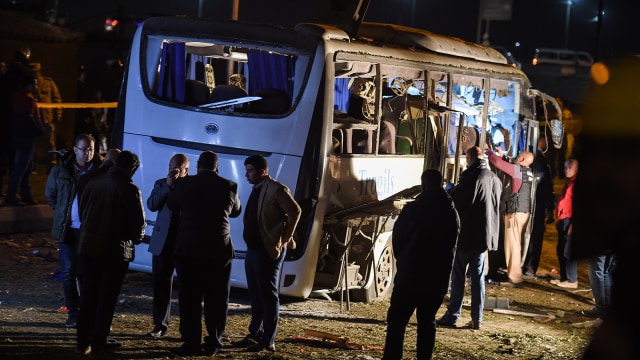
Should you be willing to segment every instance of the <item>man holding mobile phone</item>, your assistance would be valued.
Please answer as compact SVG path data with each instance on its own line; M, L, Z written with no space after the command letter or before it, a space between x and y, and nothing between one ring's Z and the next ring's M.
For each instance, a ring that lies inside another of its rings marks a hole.
M153 254L152 263L153 307L152 311L154 327L147 335L154 338L158 338L164 336L168 333L171 309L170 304L172 292L173 275L175 267L173 256L177 234L177 218L166 205L166 200L174 188L177 179L188 175L190 163L189 158L183 154L174 154L170 160L167 177L156 180L152 191L146 203L150 211L158 211L148 250Z

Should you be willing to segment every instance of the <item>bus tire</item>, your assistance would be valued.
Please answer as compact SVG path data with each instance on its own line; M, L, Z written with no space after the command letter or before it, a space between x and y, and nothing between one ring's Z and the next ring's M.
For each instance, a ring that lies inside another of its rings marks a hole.
M367 266L373 266L374 270L369 273L373 277L371 285L367 288L351 289L351 298L353 301L366 303L390 299L393 287L393 281L396 269L396 265L392 247L392 241L390 237L385 244L380 256L372 263Z

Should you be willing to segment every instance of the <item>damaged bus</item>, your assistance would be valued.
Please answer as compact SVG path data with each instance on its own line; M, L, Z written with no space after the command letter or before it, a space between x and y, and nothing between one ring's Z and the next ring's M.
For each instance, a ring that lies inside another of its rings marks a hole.
M302 23L292 28L185 17L148 18L135 32L116 113L113 146L136 152L142 161L133 179L146 201L156 179L166 177L166 164L174 153L185 153L193 164L203 150L214 150L219 156L219 174L238 183L240 198L244 206L252 189L245 178L244 160L250 155L263 154L270 163L270 175L290 188L303 211L295 236L297 249L288 251L281 273L280 294L296 297L345 293L355 301L369 301L386 297L392 285L395 267L391 243L393 223L403 205L418 195L421 172L428 168L438 168L448 182L455 183L466 165L464 152L469 146L485 144L502 146L510 157L525 149L535 151L539 128L539 103L554 100L531 88L528 78L494 49L450 37L395 25L363 22L353 31L329 24ZM236 254L230 278L234 287L246 288L242 216L231 220L232 239ZM144 242L138 246L130 269L151 272L151 256ZM147 241L153 229L156 213L147 210Z

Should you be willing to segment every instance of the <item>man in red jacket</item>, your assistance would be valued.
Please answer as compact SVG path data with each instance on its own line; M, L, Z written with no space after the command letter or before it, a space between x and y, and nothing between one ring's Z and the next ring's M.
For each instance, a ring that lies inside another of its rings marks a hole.
M565 161L564 169L567 181L557 205L557 221L556 226L558 233L558 241L556 251L560 267L560 279L554 279L550 282L560 287L574 289L578 287L578 260L571 254L572 244L571 240L573 229L572 223L573 207L573 192L574 184L578 170L578 161L574 159L569 159Z

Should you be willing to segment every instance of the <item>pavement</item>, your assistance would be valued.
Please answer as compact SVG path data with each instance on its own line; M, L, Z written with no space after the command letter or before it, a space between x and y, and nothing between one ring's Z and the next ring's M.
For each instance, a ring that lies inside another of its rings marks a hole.
M0 207L0 234L22 233L29 232L34 232L50 230L52 225L53 209L47 204L40 204L31 206L4 206Z
M33 198L40 204L28 206L4 206L0 205L0 234L24 233L31 232L47 231L51 230L53 218L53 210L46 202L44 195L44 191L48 175L46 171L32 173L30 181ZM6 192L6 185L8 181L7 176L4 176L1 183L5 186L0 187L0 193ZM5 200L2 196L0 203Z

